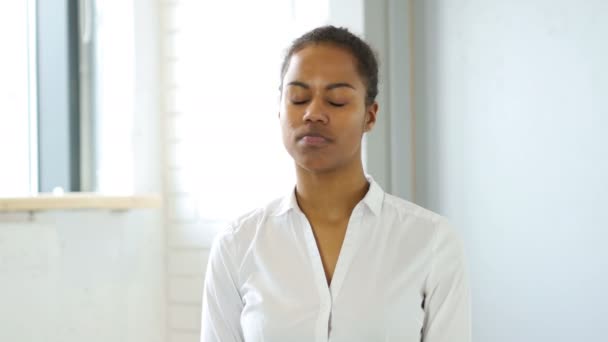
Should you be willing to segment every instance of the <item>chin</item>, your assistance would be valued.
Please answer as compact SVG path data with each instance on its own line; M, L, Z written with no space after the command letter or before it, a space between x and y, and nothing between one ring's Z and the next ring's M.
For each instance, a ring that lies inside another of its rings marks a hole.
M305 158L299 158L295 159L296 163L298 167L307 171L311 173L326 173L334 171L339 168L339 164L334 161L328 161L323 158L309 158L303 157Z

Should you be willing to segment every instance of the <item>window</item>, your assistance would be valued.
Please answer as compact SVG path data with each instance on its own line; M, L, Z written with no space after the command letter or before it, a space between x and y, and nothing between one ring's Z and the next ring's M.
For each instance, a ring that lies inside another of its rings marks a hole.
M91 152L91 187L103 193L134 193L133 141L134 127L135 78L134 18L133 1L118 1L90 0L92 7L83 11L90 19L90 40L88 44L90 72L87 81L90 87L92 103L89 108L91 115L91 129L94 135L91 140L92 147Z
M133 193L133 119L135 91L134 48L134 15L132 2L112 2L93 0L29 0L3 3L0 7L0 35L3 47L0 71L3 76L0 80L0 153L2 159L0 170L0 196L24 196L60 188L66 191L98 191L108 193Z
M2 42L2 53L0 60L0 123L0 196L20 196L29 194L32 190L31 179L36 179L36 175L30 167L36 164L31 162L30 119L31 110L35 114L35 101L30 102L30 99L35 100L35 83L31 82L32 78L30 66L36 61L29 46L35 39L30 12L33 1L3 1L0 5L0 42Z
M173 200L178 207L192 206L198 217L207 220L223 220L234 217L265 202L288 192L295 182L292 159L285 152L281 141L278 117L279 85L279 70L284 50L296 36L311 28L325 23L328 16L328 5L326 1L238 1L185 1L170 3L166 27L167 43L165 47L168 73L166 110L170 127L169 144L170 163L168 176L171 182L179 185L171 190L175 192Z

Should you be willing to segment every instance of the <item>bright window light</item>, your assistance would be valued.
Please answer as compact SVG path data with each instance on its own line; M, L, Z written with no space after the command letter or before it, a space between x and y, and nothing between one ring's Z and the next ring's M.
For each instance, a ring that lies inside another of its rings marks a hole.
M96 24L96 54L95 59L96 79L95 84L97 101L95 110L96 147L95 155L97 159L96 166L97 191L104 193L123 193L128 194L134 192L133 137L134 129L133 125L135 92L134 43L133 5L132 1L112 1L96 0L95 4Z
M172 93L168 105L170 113L182 128L177 134L174 146L175 162L176 175L190 175L178 181L196 198L199 218L211 220L222 220L232 218L290 191L295 183L293 162L282 145L278 115L279 105L279 72L284 50L296 36L311 28L326 23L328 16L328 1L291 1L277 0L259 1L238 0L234 1L191 1L178 3L175 13L169 23L175 31L170 40L173 61L169 69Z
M29 61L29 44L28 33L30 29L28 14L28 1L2 1L0 5L0 42L2 42L2 52L0 56L0 106L0 197L29 195L31 190L30 160L29 91L30 86Z

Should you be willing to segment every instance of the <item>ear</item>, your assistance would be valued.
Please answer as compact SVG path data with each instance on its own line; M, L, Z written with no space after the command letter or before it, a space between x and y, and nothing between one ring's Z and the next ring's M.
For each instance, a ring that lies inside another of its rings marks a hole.
M366 111L364 127L364 132L369 132L374 126L376 122L379 106L378 104L375 100L374 103L367 107Z

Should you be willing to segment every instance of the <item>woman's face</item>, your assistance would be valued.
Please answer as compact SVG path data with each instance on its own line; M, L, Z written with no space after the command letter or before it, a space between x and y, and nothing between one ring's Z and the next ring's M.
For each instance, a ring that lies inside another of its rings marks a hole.
M298 166L313 172L325 172L335 170L355 162L360 162L362 134L374 126L378 107L376 102L369 106L365 106L366 87L356 68L356 59L345 49L329 44L311 44L292 55L284 77L279 114L284 145Z

